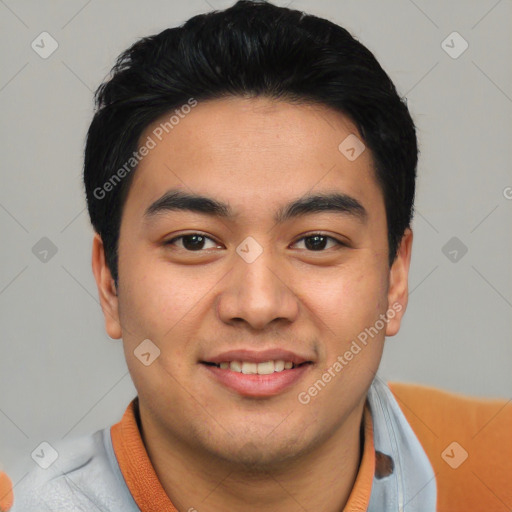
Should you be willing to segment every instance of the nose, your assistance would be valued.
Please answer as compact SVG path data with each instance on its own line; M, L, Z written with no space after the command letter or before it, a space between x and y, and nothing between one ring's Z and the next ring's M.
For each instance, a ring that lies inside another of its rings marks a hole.
M237 254L233 254L233 267L224 280L224 288L217 298L217 310L219 318L225 323L232 325L247 323L252 329L263 330L272 323L285 322L295 322L299 312L299 300L293 291L289 276L272 255L270 251L265 251L254 261L249 263Z

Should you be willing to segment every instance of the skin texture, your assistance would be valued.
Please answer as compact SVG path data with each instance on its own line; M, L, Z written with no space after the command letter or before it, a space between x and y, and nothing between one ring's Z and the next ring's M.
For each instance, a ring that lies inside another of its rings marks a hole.
M366 394L381 359L385 336L397 334L407 303L407 284L413 233L407 230L392 268L388 266L387 227L383 196L374 176L371 153L367 148L355 161L349 161L337 148L345 138L358 130L348 118L324 106L294 104L262 98L236 98L200 102L139 164L122 215L119 244L119 286L117 292L105 260L100 236L94 237L92 262L109 337L123 339L127 363L139 397L143 439L162 485L177 508L184 510L194 507L201 512L224 510L265 511L341 511L353 487L360 460L360 428ZM264 398L244 397L216 382L198 361L231 349L262 350L277 347L294 351L314 361L299 382L277 395ZM308 193L335 192L347 193L361 202L369 214L366 222L335 212L314 213L278 224L272 219L277 208ZM237 216L229 220L191 212L164 212L145 222L145 209L171 188L204 195L229 203ZM296 397L320 378L363 330L374 324L395 303L402 309L308 404L301 404ZM150 366L144 366L132 352L145 339L150 339L162 352ZM264 250L254 262L248 263L235 252L238 245L250 235ZM200 251L184 249L182 238L166 246L164 241L198 232L209 237ZM319 232L348 245L338 246L329 239L322 251L309 249L304 238ZM149 126L139 139L144 142L160 120Z

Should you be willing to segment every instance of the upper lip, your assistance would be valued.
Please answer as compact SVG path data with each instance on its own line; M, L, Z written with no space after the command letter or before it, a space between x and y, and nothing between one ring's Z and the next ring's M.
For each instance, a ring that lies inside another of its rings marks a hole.
M226 351L212 357L206 358L200 361L218 364L222 362L241 361L259 363L274 360L290 361L296 365L306 362L312 362L312 359L307 358L288 350L277 348L259 351L244 349Z

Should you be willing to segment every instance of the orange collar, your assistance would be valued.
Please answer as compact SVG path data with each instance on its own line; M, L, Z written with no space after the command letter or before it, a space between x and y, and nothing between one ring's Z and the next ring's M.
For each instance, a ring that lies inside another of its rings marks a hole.
M111 436L114 451L127 486L141 512L178 512L166 494L158 478L149 458L141 437L137 421L138 413L137 396L128 406L120 422L111 427ZM373 425L369 408L366 402L363 416L364 420L364 448L360 466L355 483L343 512L361 512L366 511L369 503L373 479L375 472L375 453L373 439Z
M364 428L364 443L363 452L359 469L352 491L346 504L342 512L366 512L368 508L369 504L373 480L376 468L376 458L373 435L373 425L370 408L366 401L363 414Z
M141 512L178 512L169 499L162 486L152 465L142 440L137 422L138 410L138 396L128 406L120 422L111 427L111 436L114 451L127 486Z

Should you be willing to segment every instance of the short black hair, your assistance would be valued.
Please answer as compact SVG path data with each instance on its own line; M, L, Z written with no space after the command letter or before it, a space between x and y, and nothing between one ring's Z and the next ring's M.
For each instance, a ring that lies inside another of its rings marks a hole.
M136 153L140 137L145 128L163 115L191 102L235 96L246 97L263 96L278 100L327 106L345 115L354 122L373 160L376 179L383 193L387 218L389 266L395 259L400 242L413 217L416 172L418 153L415 127L404 99L399 96L393 83L371 52L341 27L325 19L268 3L240 0L230 8L194 16L180 26L140 39L119 56L107 80L98 87L95 96L96 110L87 135L84 164L84 180L88 209L92 225L103 241L107 264L116 283L118 279L118 241L123 206L137 165Z

